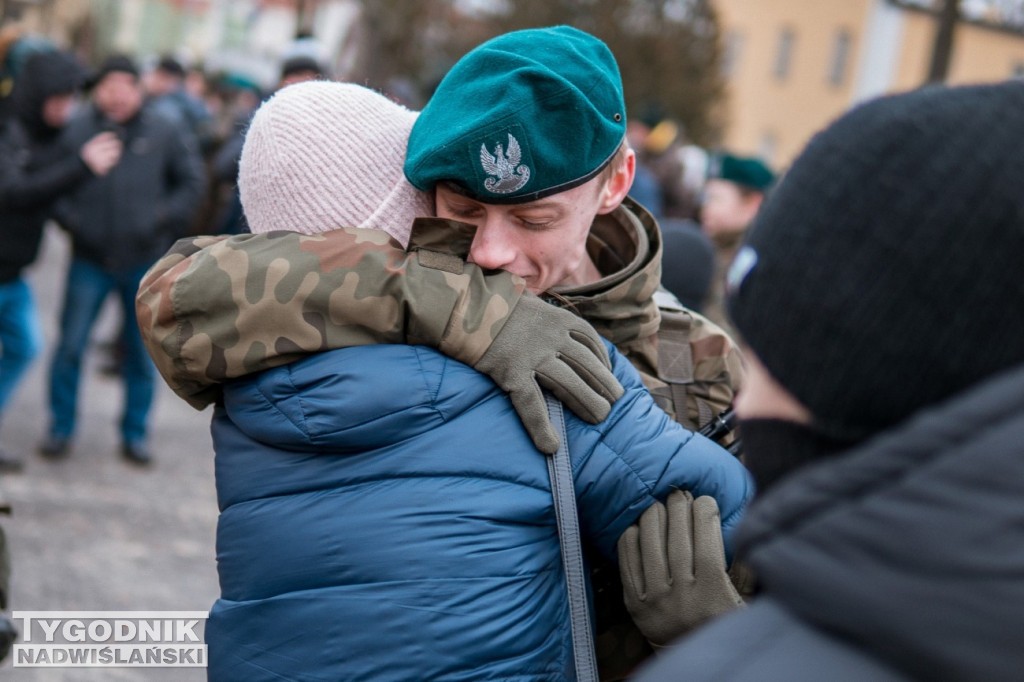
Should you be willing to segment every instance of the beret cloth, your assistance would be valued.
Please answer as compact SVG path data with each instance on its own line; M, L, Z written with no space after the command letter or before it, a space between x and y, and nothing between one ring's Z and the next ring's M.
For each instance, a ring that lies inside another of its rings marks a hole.
M431 190L439 181L451 181L458 191L486 203L523 203L577 187L597 175L617 151L625 136L626 116L621 79L615 59L606 45L595 37L568 26L515 31L487 41L464 56L444 78L412 129L404 172L410 183L422 190Z
M761 160L751 157L742 157L726 153L723 153L712 160L711 167L709 171L709 178L716 178L728 181L757 191L764 192L771 186L775 178L773 173Z
M819 426L852 436L866 436L902 421L917 410L953 396L981 380L1024 361L1024 336L1021 332L1024 291L1021 257L1024 252L1024 116L1024 83L1014 82L1001 85L926 89L876 100L855 108L812 139L765 202L729 274L729 310L736 327L773 376L810 410Z

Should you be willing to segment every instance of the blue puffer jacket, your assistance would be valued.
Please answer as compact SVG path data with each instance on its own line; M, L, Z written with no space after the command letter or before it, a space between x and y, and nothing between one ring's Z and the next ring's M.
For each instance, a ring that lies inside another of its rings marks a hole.
M534 449L507 397L485 375L424 347L376 346L331 351L227 385L212 424L220 514L217 545L221 593L206 624L210 680L561 680L573 678L568 613L546 459ZM597 548L613 557L620 534L652 503L678 486L719 500L727 542L753 488L738 460L711 442L684 430L658 410L628 361L611 348L615 374L627 390L606 421L594 427L567 414L567 430L583 532Z

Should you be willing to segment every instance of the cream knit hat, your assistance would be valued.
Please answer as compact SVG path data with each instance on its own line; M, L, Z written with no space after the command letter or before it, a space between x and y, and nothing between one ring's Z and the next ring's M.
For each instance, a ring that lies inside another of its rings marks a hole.
M243 208L252 233L282 230L311 234L347 227L358 227L383 230L406 246L413 221L415 217L435 215L432 197L409 184L402 173L408 137L417 114L360 85L325 81L311 81L284 87L256 111L246 135L240 161L238 183Z

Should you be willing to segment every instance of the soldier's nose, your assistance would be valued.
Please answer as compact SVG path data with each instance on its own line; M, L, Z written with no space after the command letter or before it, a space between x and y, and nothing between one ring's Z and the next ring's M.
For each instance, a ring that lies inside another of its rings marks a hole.
M516 251L505 230L498 226L486 224L478 227L471 246L469 261L478 265L485 270L495 270L506 269L515 259Z

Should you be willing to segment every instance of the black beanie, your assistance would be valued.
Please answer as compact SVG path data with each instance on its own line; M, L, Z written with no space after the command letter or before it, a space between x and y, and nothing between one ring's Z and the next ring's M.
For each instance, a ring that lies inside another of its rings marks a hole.
M817 424L833 435L864 437L900 421L923 406L936 403L1001 370L1024 362L1024 121L1024 83L1014 82L999 85L952 88L936 87L878 99L855 108L813 138L763 206L729 274L729 312L737 328L773 376L811 411Z
M117 72L127 73L133 76L137 79L139 76L139 71L137 66L132 59L124 55L112 55L103 61L93 76L90 81L90 87L97 84L110 73Z

